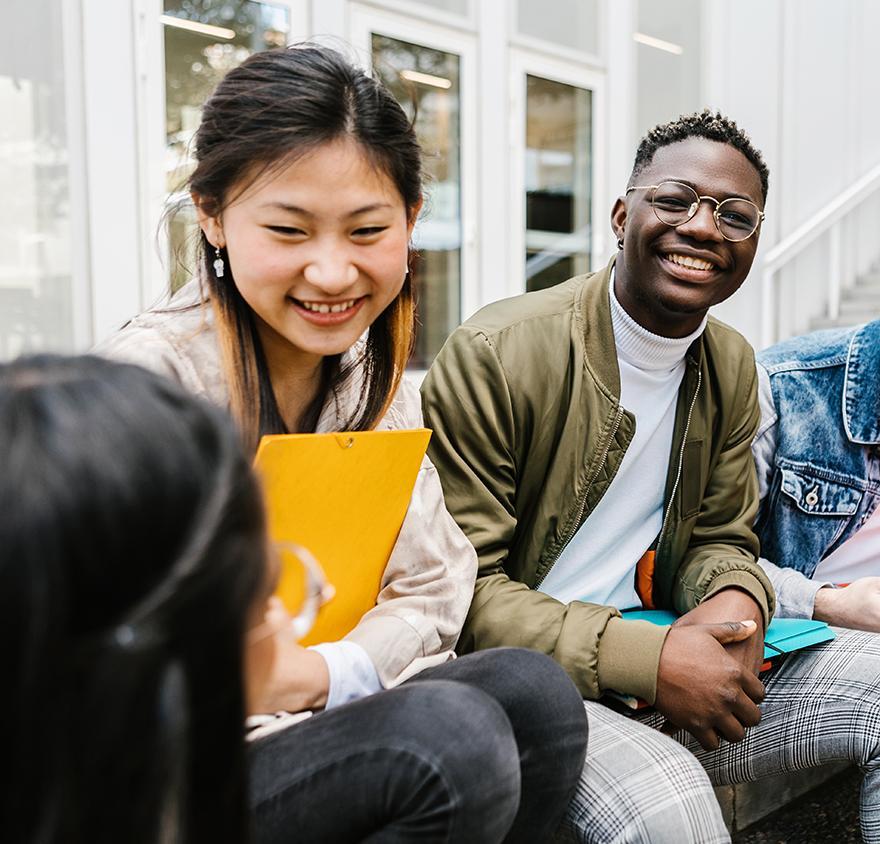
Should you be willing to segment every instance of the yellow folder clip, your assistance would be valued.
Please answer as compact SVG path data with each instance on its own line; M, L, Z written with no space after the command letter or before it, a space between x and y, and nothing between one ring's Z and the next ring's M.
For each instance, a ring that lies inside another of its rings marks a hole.
M270 536L276 541L296 543L310 550L320 563L336 594L319 612L312 630L301 642L305 645L338 640L348 633L375 604L382 582L383 574L408 509L416 479L432 432L425 429L319 434L270 435L262 437L254 463L263 484ZM286 583L283 575L277 593L289 606L300 584Z

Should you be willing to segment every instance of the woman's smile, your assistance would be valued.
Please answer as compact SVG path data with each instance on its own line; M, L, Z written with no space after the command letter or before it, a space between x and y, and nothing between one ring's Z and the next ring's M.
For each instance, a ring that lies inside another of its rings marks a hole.
M367 300L367 295L356 298L333 302L323 301L303 301L290 296L288 299L298 316L317 326L334 326L339 325L353 318L360 310Z

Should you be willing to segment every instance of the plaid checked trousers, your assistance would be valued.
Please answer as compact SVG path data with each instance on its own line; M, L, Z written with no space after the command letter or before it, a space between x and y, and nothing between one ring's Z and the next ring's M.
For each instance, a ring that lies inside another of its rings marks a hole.
M744 741L734 744L723 740L718 750L705 751L683 730L670 737L658 732L663 717L653 711L628 717L592 701L585 701L589 724L589 742L583 775L558 834L558 840L610 844L643 844L713 844L731 841L711 786L744 782L842 760L857 764L864 774L860 797L861 830L865 842L880 842L880 634L838 629L836 640L791 654L764 676L766 692L760 724L748 730Z

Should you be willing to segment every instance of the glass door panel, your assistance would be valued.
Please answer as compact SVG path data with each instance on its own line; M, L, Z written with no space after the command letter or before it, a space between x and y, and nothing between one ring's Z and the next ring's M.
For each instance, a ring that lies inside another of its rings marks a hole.
M222 4L199 0L165 0L162 18L164 30L166 126L166 187L169 193L181 192L195 164L191 155L193 138L201 121L202 106L214 88L227 72L253 53L287 44L291 25L289 9L268 3L249 0L225 0ZM183 206L170 226L172 288L178 288L193 273L196 225L195 214L185 194L178 194Z
M449 334L460 323L462 259L460 88L460 59L459 55L374 33L371 37L373 65L375 71L411 117L415 114L417 135L424 151L427 196L424 209L415 229L413 242L420 255L413 277L418 308L418 322L415 349L411 364L415 369L427 368Z
M68 136L61 0L34 0L30 3L12 4L3 24L15 36L8 39L9 51L0 51L0 193L4 199L0 204L0 361L28 351L71 351L74 344L73 287L71 249L71 215L83 209L71 209Z
M526 284L529 291L543 289L590 270L592 183L592 94L590 90L527 74L525 122Z

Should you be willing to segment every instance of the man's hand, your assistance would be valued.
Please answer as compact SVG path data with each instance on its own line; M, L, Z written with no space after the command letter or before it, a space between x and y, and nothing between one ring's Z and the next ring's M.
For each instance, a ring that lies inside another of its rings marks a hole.
M848 586L840 589L822 588L816 593L813 617L832 625L875 632L880 632L880 577L865 577L855 581Z
M674 626L685 626L693 624L711 624L722 623L733 619L754 621L756 625L755 635L731 642L724 647L727 653L757 675L763 662L763 645L764 633L763 614L759 605L748 593L736 588L728 588L717 593L677 620Z
M297 643L295 633L286 627L274 634L276 653L272 671L259 697L251 706L250 714L271 713L279 711L297 712L310 709L319 709L325 706L329 690L329 672L326 661L317 651L308 650Z
M724 623L672 625L661 652L655 706L674 726L684 728L696 738L704 749L711 750L717 748L721 736L732 742L743 740L746 727L756 725L760 719L760 712L757 706L764 698L763 686L751 670L726 651L727 647L756 636L758 627L752 619L741 622L729 621Z

